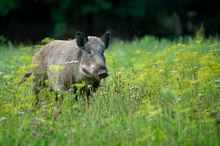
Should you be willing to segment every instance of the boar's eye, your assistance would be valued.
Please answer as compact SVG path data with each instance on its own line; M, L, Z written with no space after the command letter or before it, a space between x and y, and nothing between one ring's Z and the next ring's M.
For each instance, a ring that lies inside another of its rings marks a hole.
M91 54L91 50L88 50L88 53Z

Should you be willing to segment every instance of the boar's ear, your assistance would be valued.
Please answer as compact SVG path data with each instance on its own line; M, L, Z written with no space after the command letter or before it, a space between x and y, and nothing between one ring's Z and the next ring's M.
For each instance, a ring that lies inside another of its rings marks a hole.
M82 32L77 32L76 35L76 42L78 47L80 48L84 48L85 43L89 40L88 39Z
M105 46L105 49L107 49L109 45L110 41L110 37L111 33L112 32L108 31L101 37L103 42L104 42Z

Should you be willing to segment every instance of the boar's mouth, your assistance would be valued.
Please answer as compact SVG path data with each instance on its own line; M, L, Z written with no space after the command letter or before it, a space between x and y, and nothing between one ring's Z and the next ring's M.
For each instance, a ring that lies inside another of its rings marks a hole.
M99 77L94 75L88 71L85 67L82 67L83 72L85 72L89 77L94 78L98 80L100 80L100 78Z
M84 67L82 67L83 72L84 72L89 76L92 78L94 78L98 80L100 80L107 77L108 75L108 73L104 72L102 72L97 75L95 75L91 73Z

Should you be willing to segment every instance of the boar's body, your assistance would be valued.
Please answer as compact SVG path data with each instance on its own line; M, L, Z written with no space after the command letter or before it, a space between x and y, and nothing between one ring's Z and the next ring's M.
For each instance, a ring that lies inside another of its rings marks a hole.
M90 91L89 86L95 91L98 87L102 78L106 78L108 76L107 71L104 54L104 50L108 47L110 37L110 33L108 32L105 33L102 38L96 37L87 37L82 33L78 32L75 39L71 41L63 41L59 40L53 41L46 45L35 54L32 61L33 67L31 72L34 76L33 92L37 94L41 88L45 87L45 80L48 80L50 86L56 91L62 91L69 90L73 84L78 83L85 82L85 86L82 91L87 91L85 92L88 96Z
M32 71L35 77L35 81L43 82L43 81L48 79L49 83L52 87L53 89L58 90L66 90L70 88L71 83L73 83L82 80L80 76L79 63L80 58L82 54L82 50L77 47L75 42L73 41L53 41L45 46L38 52L35 55L33 59L32 63L34 67ZM71 64L69 63L72 61L77 63Z

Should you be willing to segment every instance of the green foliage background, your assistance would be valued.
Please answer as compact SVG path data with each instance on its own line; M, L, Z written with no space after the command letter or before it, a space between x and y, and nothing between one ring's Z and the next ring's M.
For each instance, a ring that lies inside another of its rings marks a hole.
M108 29L113 29L116 33L117 37L125 39L131 39L135 37L142 37L148 34L155 35L161 37L176 37L176 36L193 34L202 24L206 31L206 35L215 35L220 33L219 24L220 26L220 12L218 8L220 3L218 1L198 0L186 0L182 1L164 0L116 0L92 0L88 1L74 0L0 0L1 5L0 6L0 35L3 35L10 40L23 42L27 40L36 42L47 36L58 38L71 38L78 29L90 35L100 35Z
M205 39L201 37L193 38L189 37L185 38L180 38L176 43L165 39L159 40L150 36L145 36L143 39L130 42L124 42L122 41L114 42L106 52L106 58L110 76L102 82L101 86L95 94L89 104L82 96L77 103L74 99L74 95L69 92L64 93L64 97L63 101L55 102L55 94L46 89L41 92L41 104L38 109L33 105L34 97L31 93L32 82L30 77L24 84L17 85L25 73L29 72L31 67L30 64L32 56L42 46L15 46L9 43L5 45L1 45L0 56L0 83L0 145L187 145L209 145L211 146L220 144L220 90L220 47L218 38L213 38ZM51 38L47 38L42 42L48 42Z

